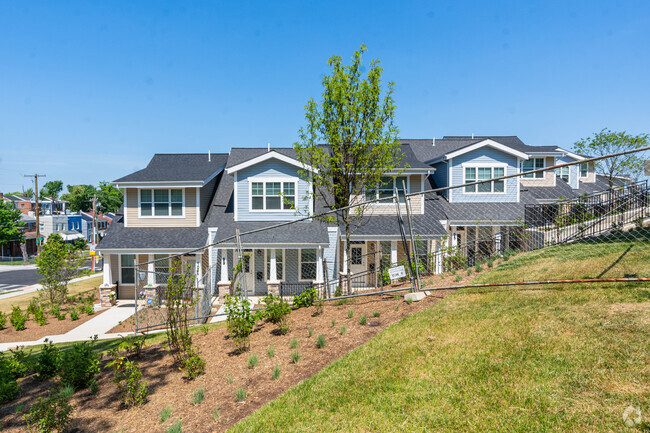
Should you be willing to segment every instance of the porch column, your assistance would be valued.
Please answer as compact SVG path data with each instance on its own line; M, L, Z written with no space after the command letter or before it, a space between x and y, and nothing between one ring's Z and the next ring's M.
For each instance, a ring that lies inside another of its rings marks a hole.
M111 262L113 255L107 255L104 257L103 270L103 284L99 288L99 293L100 303L101 307L110 307L112 304L110 298L111 293L115 290L116 286L113 284L112 279Z
M111 265L112 255L105 255L103 263L103 286L108 286L112 285L112 274Z
M277 268L276 249L273 248L269 250L268 251L270 255L269 264L269 282L270 282L274 283L278 281L277 278Z
M155 269L154 256L155 255L151 254L148 257L148 273L147 284L150 285L154 285L156 282Z
M397 241L391 241L391 264L395 264L398 262L397 245Z
M348 266L347 247L346 242L343 242L343 265L342 272L343 274L347 274L348 272Z
M322 247L319 246L317 249L317 261L316 278L316 282L318 283L322 283L323 281L323 251Z

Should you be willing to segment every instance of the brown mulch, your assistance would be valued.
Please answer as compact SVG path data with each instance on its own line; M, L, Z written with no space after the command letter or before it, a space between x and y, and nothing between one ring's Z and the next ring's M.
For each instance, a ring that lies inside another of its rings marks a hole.
M104 369L98 378L99 390L94 396L87 390L77 392L71 400L76 406L71 432L121 431L128 432L164 432L168 426L182 419L183 432L203 431L222 432L300 382L310 377L340 357L365 343L384 329L406 316L424 310L451 292L441 290L419 302L408 304L389 295L357 298L344 305L326 304L322 315L312 316L315 307L299 309L291 313L292 330L286 335L279 335L272 324L263 324L251 335L251 351L243 354L233 354L233 344L226 336L226 328L211 329L207 334L194 334L194 343L201 346L201 355L206 361L206 373L192 382L186 381L160 343L146 349L138 361L145 380L149 383L149 401L143 406L127 410L121 408L115 385L111 381L113 375L111 369ZM27 412L30 404L52 387L51 380L40 384L33 376L21 380L22 390L18 399L0 408L0 422L5 432L18 432L24 429L22 414L15 414L16 405L25 404ZM292 365L290 341L296 337L299 341L298 350L301 356L298 363ZM199 405L192 405L193 392L200 388L205 388L205 400ZM248 395L244 402L236 402L235 392L241 385ZM160 413L168 405L173 415L161 425ZM254 369L248 369L248 360L252 353L258 355L259 363ZM316 337L322 333L328 342L323 349L316 348ZM270 374L275 365L281 366L281 377L273 381ZM268 359L267 350L272 345L275 349L275 356ZM368 323L364 326L360 324L360 315L366 315ZM219 417L213 421L212 412L219 409ZM346 326L346 334L340 335L341 326ZM355 310L352 318L347 317L348 310ZM313 329L313 336L308 338L308 329ZM380 313L380 317L373 317L374 312Z
M7 328L0 331L0 343L35 341L47 336L51 336L55 335L64 334L80 325L104 312L105 310L96 311L93 315L88 315L84 312L79 312L79 320L71 321L69 313L69 309L63 307L60 311L68 313L65 319L60 321L55 317L51 315L47 314L47 324L43 326L32 320L32 315L26 323L26 329L21 331L16 331L10 322L8 317L6 324Z

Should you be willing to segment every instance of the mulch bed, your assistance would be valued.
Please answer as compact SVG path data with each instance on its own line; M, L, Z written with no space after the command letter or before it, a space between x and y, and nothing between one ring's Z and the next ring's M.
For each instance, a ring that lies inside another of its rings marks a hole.
M79 314L79 319L75 321L71 321L69 312L65 319L60 321L55 316L47 315L47 325L41 326L30 318L26 323L26 329L21 331L16 331L7 318L6 329L0 331L0 343L4 343L28 341L35 341L47 336L64 334L72 330L80 325L104 312L105 310L95 311L94 315L88 315L84 312ZM64 307L60 311L67 312L70 310Z
M201 347L201 355L207 362L206 373L192 382L185 381L160 343L147 348L138 361L144 377L149 383L149 401L143 406L129 410L121 409L115 385L111 381L113 375L111 369L104 369L98 378L99 390L94 396L87 390L76 393L71 400L77 407L73 414L74 420L70 430L74 432L120 431L129 432L163 432L170 425L181 419L183 431L224 431L292 387L315 374L338 358L365 343L384 329L404 317L423 310L447 295L451 291L440 291L420 302L410 304L389 295L357 298L343 305L327 302L322 315L312 316L313 307L296 310L291 313L292 330L286 335L279 335L272 324L264 324L256 328L251 338L251 349L248 353L236 354L224 328L213 329L206 334L196 334L193 341ZM0 408L0 419L4 432L23 432L22 414L14 412L17 405L25 404L25 412L38 396L44 396L52 386L51 380L40 384L33 376L20 380L22 390L18 399ZM298 364L291 363L290 341L296 337L299 341L298 350L301 356ZM199 405L192 405L193 392L200 388L205 388L205 400ZM167 405L172 409L172 417L160 424L160 413ZM249 396L242 402L236 402L235 391L241 386ZM259 363L254 369L248 368L248 359L252 353L258 355ZM315 347L318 334L324 334L327 344L322 350ZM270 374L275 365L281 366L281 377L273 381ZM275 356L271 359L267 355L268 346L275 347ZM360 325L361 315L367 316L368 325ZM214 421L212 415L217 408L220 416ZM340 335L341 325L346 327L346 334ZM355 310L352 318L347 317L349 310ZM313 329L313 337L308 337L308 329ZM380 313L379 317L373 317L374 312Z

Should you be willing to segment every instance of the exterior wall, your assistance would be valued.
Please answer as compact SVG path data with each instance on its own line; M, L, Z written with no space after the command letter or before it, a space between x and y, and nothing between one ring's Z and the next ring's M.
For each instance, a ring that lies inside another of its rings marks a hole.
M573 189L577 189L579 186L578 182L579 170L579 165L574 165L569 167L569 179L568 183ZM558 159L557 164L568 163L576 161L569 156L565 156Z
M310 191L309 183L299 177L297 168L291 165L278 160L272 159L260 163L237 172L237 182L235 183L236 193L237 221L287 221L299 219L304 212L310 210L310 203L311 199L308 195ZM250 190L252 177L261 178L265 177L289 181L295 180L297 184L296 193L296 210L272 211L250 211Z
M196 198L196 192L197 188L184 188L185 208L185 217L149 217L139 218L139 188L126 188L125 199L125 210L126 225L129 227L197 227L197 212L199 212L198 205Z
M68 225L67 230L72 231L77 231L81 233L83 229L82 226L84 222L82 222L81 216L80 216L74 215L76 216L69 216L68 219Z
M593 162L590 162L589 165L588 170L588 174L586 178L580 178L580 182L590 183L594 183L596 182L596 178L595 167Z
M326 276L330 280L337 278L337 241L339 234L338 228L334 227L328 230L329 246L323 249L323 258L325 259L327 267L327 275L323 276L324 280Z
M534 187L539 186L555 186L556 177L554 170L544 171L544 178L528 178L520 177L520 184L523 186L530 186ZM555 157L545 157L545 167L549 167L555 165Z
M448 168L449 164L442 162L434 165L435 171L432 175L433 180L438 188L443 188L448 186ZM444 190L441 194L447 198L448 198L448 190Z
M505 175L512 175L518 173L518 162L516 157L488 147L484 147L454 158L449 162L452 175L452 185L462 185L464 182L464 169L462 164L467 163L481 163L487 166L493 164L508 164L505 168ZM505 193L466 193L463 188L457 188L450 191L451 197L450 201L458 203L469 202L473 203L488 202L517 202L519 185L519 179L516 177L505 180Z
M375 215L397 215L397 209L394 203L390 201L387 201L374 204L368 206L363 214L370 216ZM423 175L409 175L408 178L408 188L410 193L420 192L422 189L421 184ZM422 214L423 212L424 196L410 196L411 210L413 214ZM363 201L366 197L358 197L358 196L351 199L352 203ZM406 208L405 204L400 204L400 210L404 215L406 212Z

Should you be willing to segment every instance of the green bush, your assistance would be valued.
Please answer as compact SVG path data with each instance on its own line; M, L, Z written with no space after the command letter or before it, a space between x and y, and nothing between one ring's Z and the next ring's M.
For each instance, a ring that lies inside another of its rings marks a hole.
M7 317L6 313L2 312L0 312L0 330L6 329L6 323Z
M73 321L75 321L79 319L79 313L76 308L71 308L70 311L70 319Z
M47 319L44 308L40 306L33 312L34 320L41 326L45 326L47 323Z
M205 393L204 388L200 388L194 392L193 399L193 404L196 405L202 403L204 399L205 395Z
M31 348L27 353L23 345L14 349L10 349L9 352L11 354L7 359L7 363L9 370L10 374L15 378L25 377L29 371L33 370L33 365L30 360L31 354Z
M240 402L246 399L247 395L247 394L243 388L243 387L240 386L237 390L235 394L237 401Z
M290 343L290 348L294 349L298 347L299 343L299 340L297 338L293 338Z
M475 271L478 273L482 271L483 270L482 266L478 261L475 266Z
M250 346L250 335L253 331L255 325L262 315L259 311L255 313L251 312L251 306L250 301L239 294L234 296L226 295L224 305L227 316L227 327L229 335L235 344L235 348L239 353L249 350Z
M48 433L53 431L64 432L72 420L71 414L75 407L69 403L69 399L61 393L57 393L44 399L41 397L31 408L29 414L23 415L27 425L28 432Z
M308 330L308 336L309 338L313 336L313 331L310 327Z
M304 291L298 295L294 297L293 303L296 308L308 307L313 305L317 298L317 293L315 288L311 288Z
M487 264L488 268L492 268L494 264L492 259L491 258L487 260Z
M270 294L261 300L266 306L264 313L264 318L269 322L275 324L279 324L283 321L286 316L290 314L291 309L290 305L281 298L277 297L272 294Z
M94 307L91 303L91 305L84 305L83 308L84 312L88 315L93 315L95 312Z
M200 353L200 347L195 348L197 349L192 348L188 349L185 355L181 361L181 370L184 374L186 379L192 380L201 375L204 374L206 364L205 360L201 358Z
M172 414L172 410L168 404L161 412L160 417L160 423L162 423L166 421Z
M281 369L279 365L277 364L276 364L272 372L272 380L276 380L280 377L281 373Z
M147 336L143 335L139 336L134 335L132 336L122 336L118 348L127 352L127 354L131 354L137 357L140 357L143 347L146 347L145 341Z
M62 315L61 310L61 309L59 305L54 305L50 310L50 314L59 320L64 320L66 316L66 315L64 312Z
M76 390L82 389L88 387L100 371L99 364L100 360L99 355L94 352L94 346L97 340L97 335L92 340L82 342L74 343L69 350L62 352L59 368L59 375L62 384L71 386Z
M321 334L319 334L317 338L316 347L320 349L325 347L326 343L326 341L325 337Z
M10 322L17 332L25 329L25 325L28 319L28 315L23 313L19 306L14 306L10 315Z
M259 362L258 356L255 354L253 354L249 357L248 362L248 367L249 369L253 369Z
M334 297L339 297L343 295L342 293L342 289L337 285L334 293Z
M352 309L348 311L347 316L348 318L352 318L354 315L354 309L353 311Z
M181 421L177 421L177 422L168 427L165 431L167 432L165 433L182 433L182 423Z
M380 317L380 313L376 311L374 312L373 313L373 317L377 318Z
M18 392L19 388L16 379L13 374L9 365L9 361L6 357L2 356L0 359L0 404L13 400Z
M142 374L137 363L130 361L125 357L118 356L106 366L113 366L114 370L114 376L113 381L117 386L119 395L122 402L125 407L132 407L141 405L145 403L148 392L148 382L141 383Z
M344 335L346 332L346 326L342 326L340 329L340 335Z
M455 278L457 282L458 282L462 281L463 277L459 274L455 276L457 277Z

